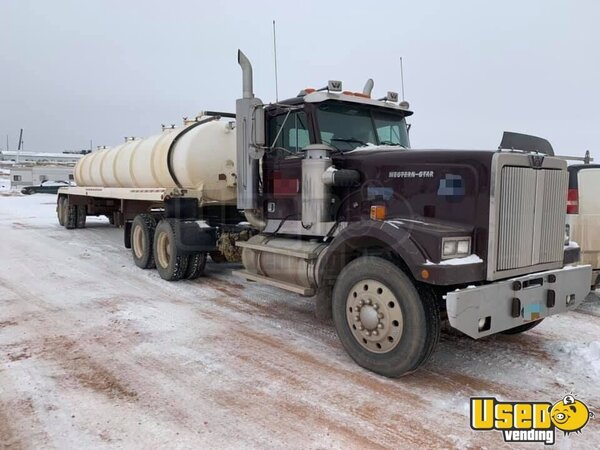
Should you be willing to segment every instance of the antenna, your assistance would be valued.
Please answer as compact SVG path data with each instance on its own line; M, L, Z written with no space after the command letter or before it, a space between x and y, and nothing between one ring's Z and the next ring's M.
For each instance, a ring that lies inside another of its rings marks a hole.
M404 83L403 68L403 59L404 58L400 57L400 61L401 79L401 85L402 101L406 100L405 99Z
M275 82L276 98L276 102L278 102L278 76L277 61L277 57L276 36L276 24L274 19L273 22L273 39L274 61Z

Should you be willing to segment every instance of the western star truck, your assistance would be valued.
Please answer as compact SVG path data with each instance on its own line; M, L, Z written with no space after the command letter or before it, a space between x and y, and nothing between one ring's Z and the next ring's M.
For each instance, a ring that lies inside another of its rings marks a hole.
M131 249L134 263L145 269L156 267L164 280L195 279L203 272L208 254L214 262L241 261L243 268L235 273L244 279L267 284L305 296L314 296L318 318L332 318L338 335L349 355L361 366L392 378L412 372L426 362L438 342L442 320L474 339L497 333L519 333L538 325L543 318L575 309L590 291L591 267L577 264L580 249L565 245L565 222L568 181L567 164L561 159L515 149L491 151L441 150L410 150L407 119L413 112L393 91L378 99L372 97L373 82L369 79L362 92L343 91L341 81L330 81L324 89L305 89L289 100L265 104L253 94L252 65L242 52L237 53L243 76L243 94L236 104L236 114L206 111L184 122L183 127L163 127L162 133L145 139L128 138L122 145L93 152L79 160L75 170L76 187L61 188L57 202L58 219L67 229L82 228L88 215L106 215L114 225L124 228L124 244Z

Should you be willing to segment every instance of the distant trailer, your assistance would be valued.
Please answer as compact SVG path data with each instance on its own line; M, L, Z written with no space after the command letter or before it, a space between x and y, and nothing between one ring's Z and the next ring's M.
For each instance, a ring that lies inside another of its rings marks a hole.
M10 174L11 188L21 188L27 186L38 186L45 181L63 181L72 182L74 179L74 166L38 165L30 165L22 166L14 166L10 168Z

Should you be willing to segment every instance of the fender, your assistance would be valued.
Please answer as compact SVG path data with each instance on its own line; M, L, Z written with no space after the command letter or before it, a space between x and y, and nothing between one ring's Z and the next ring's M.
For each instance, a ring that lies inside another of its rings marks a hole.
M337 276L342 267L349 262L350 255L354 250L371 246L382 246L389 248L399 256L411 270L414 276L419 271L419 267L425 263L427 258L412 237L409 230L396 226L384 221L363 220L355 222L351 222L339 232L320 257L317 266L319 286L326 284Z
M428 261L439 259L441 249L441 238L447 236L472 236L473 228L462 225L443 223L434 220L426 222L399 218L395 220L378 221L366 220L350 223L337 235L320 257L317 266L318 286L332 285L339 272L350 260L354 250L378 246L389 249L401 259L415 280L434 285L455 285L476 282L485 280L485 262L457 265L434 264Z

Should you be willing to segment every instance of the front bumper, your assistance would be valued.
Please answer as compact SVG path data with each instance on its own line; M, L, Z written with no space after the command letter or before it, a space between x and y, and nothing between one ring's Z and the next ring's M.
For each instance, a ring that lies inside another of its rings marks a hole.
M447 294L446 299L448 317L451 326L475 339L490 335L522 325L528 322L575 309L589 294L592 276L591 265L565 267L560 269L530 274L481 286L457 290Z

